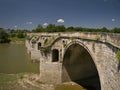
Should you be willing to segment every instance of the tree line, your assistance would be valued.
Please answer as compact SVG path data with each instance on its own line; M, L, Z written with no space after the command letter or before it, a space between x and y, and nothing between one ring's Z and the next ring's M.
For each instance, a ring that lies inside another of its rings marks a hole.
M116 28L110 29L112 30L105 28L107 27L99 28L91 28L77 27L69 26L71 27L65 27L64 25L60 25L50 24L45 27L43 27L43 26L39 24L35 29L31 30L13 30L15 29L9 30L10 29L6 30L4 28L0 28L0 43L4 43L12 41L11 40L11 38L25 38L26 37L26 33L29 33L27 32L31 33L46 32L51 32L49 33L54 32L76 32L74 31L81 32L99 32L114 33L120 33L120 28Z
M27 30L12 30L14 29L10 30L7 30L3 28L0 28L0 43L8 43L14 38L25 38L26 37L26 33L31 31Z
M107 27L99 28L91 28L77 27L69 26L71 27L65 27L64 25L60 25L50 24L48 26L44 27L43 26L39 24L36 29L34 29L31 31L35 33L40 32L74 32L76 31L80 32L78 31L85 32L105 32L116 33L120 33L120 28L116 28L110 29L112 30L105 28Z

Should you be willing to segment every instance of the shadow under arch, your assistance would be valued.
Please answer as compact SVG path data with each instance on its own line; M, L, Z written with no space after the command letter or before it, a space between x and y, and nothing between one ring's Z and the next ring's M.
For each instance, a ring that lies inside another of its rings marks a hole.
M73 81L81 85L87 89L88 90L101 90L100 80L99 77L97 69L92 57L90 54L89 50L84 46L81 43L77 42L73 42L71 43L67 46L66 46L64 55L63 59L62 72L62 82L66 82Z

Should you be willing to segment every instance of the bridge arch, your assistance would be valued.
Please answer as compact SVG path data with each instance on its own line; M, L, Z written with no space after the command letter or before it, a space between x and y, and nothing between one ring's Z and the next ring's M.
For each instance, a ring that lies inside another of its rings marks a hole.
M90 87L94 88L94 90L101 90L100 80L99 76L99 72L97 68L97 65L95 63L94 58L90 51L82 42L77 41L73 41L69 43L65 48L65 50L63 56L62 74L62 82L73 81L78 83L79 84L84 86L89 89ZM95 89L96 88L98 89Z

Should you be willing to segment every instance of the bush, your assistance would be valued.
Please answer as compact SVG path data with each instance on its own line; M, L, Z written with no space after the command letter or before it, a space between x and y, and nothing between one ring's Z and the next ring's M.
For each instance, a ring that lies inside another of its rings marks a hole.
M5 32L5 30L0 28L0 43L6 43L10 42L8 33Z
M25 38L25 37L24 33L20 32L17 34L17 38Z
M119 49L116 55L116 57L120 62L120 51Z

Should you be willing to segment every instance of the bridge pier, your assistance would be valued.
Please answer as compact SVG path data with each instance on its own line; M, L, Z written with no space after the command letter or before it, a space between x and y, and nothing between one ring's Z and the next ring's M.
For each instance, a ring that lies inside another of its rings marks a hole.
M62 83L61 76L62 67L61 69L62 66L62 63L58 63L54 62L56 63L50 62L41 62L40 65L40 82L47 83L58 84Z

